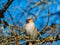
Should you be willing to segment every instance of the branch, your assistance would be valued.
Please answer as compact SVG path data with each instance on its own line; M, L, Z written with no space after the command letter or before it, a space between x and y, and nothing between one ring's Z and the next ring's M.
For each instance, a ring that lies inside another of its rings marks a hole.
M19 27L10 25L11 30L12 28L17 30L21 30L19 31L24 32L24 29Z
M14 0L8 0L8 2L4 7L2 10L3 14L4 13L13 1Z
M24 16L25 12L27 12L28 7L29 9L29 11L38 6L42 4L46 4L47 3L40 1L42 2L36 2L38 3L34 4L34 6L30 8L29 7L31 3L30 1L28 5L26 8L22 13Z
M15 26L16 26L16 25L11 14L10 13L8 9L7 11L9 14L11 20Z
M34 5L32 8L34 8L42 4L46 4L46 2L41 2L43 1L39 2L38 2L35 4Z
M48 25L48 24L50 17L50 12L48 8L48 19L45 26L43 27L41 33L45 32Z
M57 15L58 16L59 15L60 18L60 11L59 12L51 13L50 16L54 16L54 15ZM46 18L47 16L45 16L40 18ZM57 15L57 14L59 14Z
M4 14L3 14L7 9L9 7L13 0L8 0L8 2L4 7L1 11L0 9L0 18L4 18Z

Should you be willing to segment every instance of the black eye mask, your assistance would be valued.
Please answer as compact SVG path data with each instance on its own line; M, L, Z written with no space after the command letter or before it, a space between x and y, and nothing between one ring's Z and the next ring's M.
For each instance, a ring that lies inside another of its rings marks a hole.
M30 22L28 21L32 19L27 19L26 22L27 23L28 23Z

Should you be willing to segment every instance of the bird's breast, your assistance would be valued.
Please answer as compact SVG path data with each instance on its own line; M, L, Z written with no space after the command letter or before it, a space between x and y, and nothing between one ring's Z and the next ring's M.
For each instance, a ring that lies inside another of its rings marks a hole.
M31 29L31 28L33 29L35 26L34 23L28 23L28 24L26 24L26 27L27 29ZM28 27L28 28L27 27Z
M32 36L34 40L37 36L37 29L35 27L34 23L29 23L25 25L25 29L27 34L28 35Z
M31 33L32 34L34 30L35 26L34 23L28 23L27 25L26 23L25 29L27 33Z

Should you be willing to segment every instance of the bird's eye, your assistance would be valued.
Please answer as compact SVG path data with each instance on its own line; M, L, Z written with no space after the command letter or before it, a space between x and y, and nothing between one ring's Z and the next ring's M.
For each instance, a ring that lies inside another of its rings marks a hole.
M27 23L30 21L26 20L26 24Z

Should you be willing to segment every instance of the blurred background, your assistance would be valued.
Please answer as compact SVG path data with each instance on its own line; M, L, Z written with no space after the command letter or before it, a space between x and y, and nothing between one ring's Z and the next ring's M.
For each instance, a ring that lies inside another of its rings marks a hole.
M41 41L42 42L41 45L51 45L49 44L54 45L60 45L60 0L0 0L0 44L3 45L1 44L14 45L26 45L26 40L24 37L22 40L20 36L26 36L26 34L21 32L20 30L24 28L24 26L26 23L26 19L31 17L35 19L34 20L35 25L39 32L41 32L42 38L44 40L52 39L48 41L43 41L45 42ZM38 40L41 40L39 38L41 37L38 37ZM47 38L49 39L46 39Z

